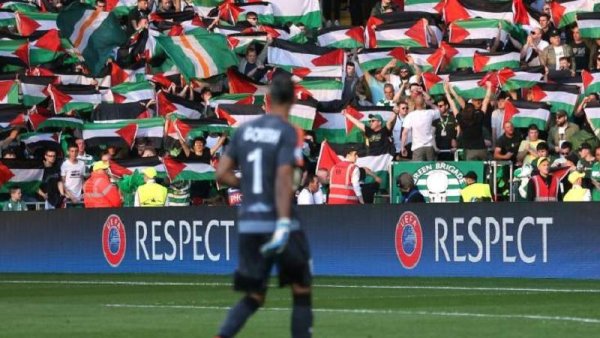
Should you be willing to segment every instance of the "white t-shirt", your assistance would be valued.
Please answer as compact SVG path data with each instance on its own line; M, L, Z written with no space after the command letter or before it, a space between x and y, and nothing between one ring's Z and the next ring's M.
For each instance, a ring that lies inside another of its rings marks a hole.
M315 203L315 199L313 194L306 188L302 189L297 198L297 204L300 205L314 205Z
M491 123L492 129L495 133L496 140L493 140L494 144L497 142L498 138L504 134L503 125L504 115L505 113L503 109L497 109L492 112L491 119Z
M81 199L82 194L83 180L84 175L85 171L85 164L79 160L75 163L71 163L68 159L63 162L61 166L61 176L64 177L64 185L65 189L69 191L72 195L78 199Z
M560 58L564 57L565 55L563 46L561 45L562 46L554 47L553 46L556 58L555 60L556 64L556 70L559 70L560 68Z
M412 139L412 145L411 150L413 151L420 148L433 146L434 138L435 136L433 130L433 121L440 118L439 111L429 109L427 110L416 110L409 113L404 120L403 125L403 129L411 131Z
M532 67L541 65L539 58L539 57L536 56L527 63L527 65ZM548 42L544 40L540 40L538 44L537 45L537 49L540 50L540 54L549 44ZM529 47L528 47L525 60L529 60L531 57L533 52L533 48Z

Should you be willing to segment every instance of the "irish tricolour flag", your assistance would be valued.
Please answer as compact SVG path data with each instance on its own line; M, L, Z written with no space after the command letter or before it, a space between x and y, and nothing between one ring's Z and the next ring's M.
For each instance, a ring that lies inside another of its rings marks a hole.
M577 24L579 28L581 36L585 38L600 39L600 12L594 12L592 13L577 13Z
M2 159L0 162L0 192L5 193L9 191L10 187L16 186L21 187L23 193L30 194L35 194L39 187L43 177L44 168L41 161L33 160Z
M516 128L528 128L531 124L535 124L539 129L545 130L548 121L550 117L550 111L548 105L545 103L539 102L515 101L507 100L505 104L505 109L504 122L511 121Z
M192 79L205 79L225 72L230 67L238 63L237 58L234 53L230 50L224 36L217 34L210 35L202 34L196 34L194 35L166 36L161 36L157 37L157 41L184 76L188 81Z

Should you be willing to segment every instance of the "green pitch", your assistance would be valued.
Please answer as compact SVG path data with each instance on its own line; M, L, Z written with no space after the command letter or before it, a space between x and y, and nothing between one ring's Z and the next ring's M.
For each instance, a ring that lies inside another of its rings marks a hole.
M315 318L314 337L576 337L600 337L600 281L496 279L476 279L356 278L316 278L314 294ZM0 276L0 337L213 337L229 306L240 297L229 287L229 278L204 276L135 275L28 275L4 274ZM290 299L289 290L271 288L266 306L249 321L239 338L276 338L289 337Z

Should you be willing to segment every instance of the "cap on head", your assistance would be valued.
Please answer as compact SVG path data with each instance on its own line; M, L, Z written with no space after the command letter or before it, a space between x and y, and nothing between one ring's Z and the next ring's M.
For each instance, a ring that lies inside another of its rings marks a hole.
M156 177L157 176L157 172L155 168L151 167L147 167L149 168L144 169L143 174L147 177L151 179Z
M539 169L542 163L545 162L549 162L549 159L546 157L541 157L536 160L536 167Z
M550 37L560 36L560 32L556 29L552 29L549 34Z
M574 171L570 173L568 177L568 180L571 184L575 184L578 179L586 177L585 176L585 174L581 172L578 171Z
M383 117L379 114L369 114L368 117L370 119L376 119L380 121L382 123L384 122Z
M474 171L470 171L465 174L464 178L468 178L473 180L476 181L477 181L477 175Z
M107 170L109 167L108 163L104 161L98 161L93 164L93 171L102 170Z
M566 111L562 110L559 110L556 112L556 116L561 116L559 117L567 116L567 115Z

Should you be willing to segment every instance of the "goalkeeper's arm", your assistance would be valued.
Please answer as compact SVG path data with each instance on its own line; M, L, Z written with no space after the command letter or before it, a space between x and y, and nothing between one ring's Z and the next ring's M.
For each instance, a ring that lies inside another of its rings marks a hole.
M293 187L293 165L282 165L277 170L275 185L275 192L277 215L278 218L275 231L271 240L260 248L263 255L268 256L282 252L287 244L290 230L291 222L290 218L291 212L292 199L294 194Z

